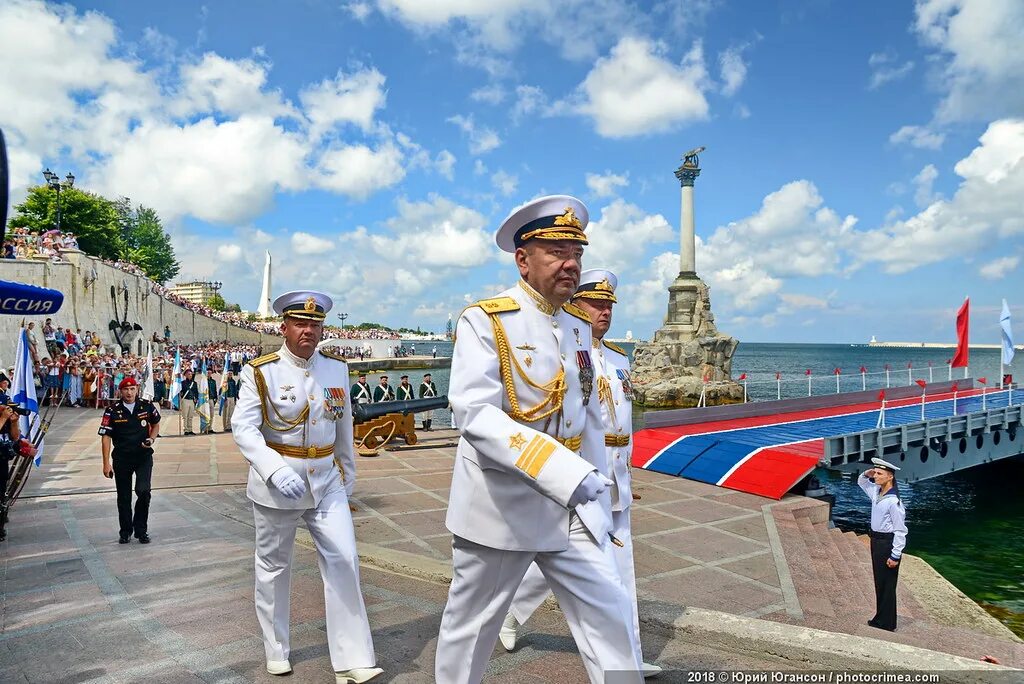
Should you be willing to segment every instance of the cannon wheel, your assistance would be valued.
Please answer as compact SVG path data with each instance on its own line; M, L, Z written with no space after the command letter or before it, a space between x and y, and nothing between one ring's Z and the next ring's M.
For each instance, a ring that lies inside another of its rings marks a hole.
M417 436L415 432L410 432L403 435L404 440L407 445L412 446L416 444L418 440Z

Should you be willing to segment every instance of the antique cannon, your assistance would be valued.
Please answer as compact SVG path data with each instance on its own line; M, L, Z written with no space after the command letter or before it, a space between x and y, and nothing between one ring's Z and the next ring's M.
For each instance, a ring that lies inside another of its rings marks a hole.
M382 402L371 404L353 404L353 413L355 448L361 456L374 456L396 436L401 436L407 445L414 445L417 441L415 429L415 413L448 407L448 400L446 396L403 401Z

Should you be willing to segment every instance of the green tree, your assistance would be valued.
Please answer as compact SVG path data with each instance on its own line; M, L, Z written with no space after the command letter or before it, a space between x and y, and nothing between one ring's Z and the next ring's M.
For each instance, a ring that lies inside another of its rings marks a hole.
M207 299L206 304L211 308L217 311L224 311L227 305L222 295L215 293Z
M242 311L241 306L236 303L226 305L225 311L237 313L241 313Z
M117 216L113 203L99 195L76 188L62 188L60 192L60 227L62 231L74 233L82 250L89 254L109 259L118 259L120 252L120 237L118 229ZM15 214L8 223L11 228L27 227L31 231L42 233L57 227L57 191L46 185L30 187L24 201L14 207Z
M160 219L155 210L141 205L133 213L128 204L128 211L124 211L124 204L128 202L126 197L114 204L121 222L122 236L122 258L139 266L151 278L162 285L180 273L180 265L176 258L169 234L164 231Z

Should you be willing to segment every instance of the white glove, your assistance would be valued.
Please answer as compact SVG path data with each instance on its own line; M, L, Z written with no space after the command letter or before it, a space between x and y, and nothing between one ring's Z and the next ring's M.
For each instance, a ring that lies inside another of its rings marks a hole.
M570 498L568 504L568 508L572 509L579 505L595 500L610 487L614 484L611 480L595 471L591 471L580 483Z
M285 466L274 472L270 477L270 482L286 497L290 499L299 499L306 493L306 486L302 479L291 467Z

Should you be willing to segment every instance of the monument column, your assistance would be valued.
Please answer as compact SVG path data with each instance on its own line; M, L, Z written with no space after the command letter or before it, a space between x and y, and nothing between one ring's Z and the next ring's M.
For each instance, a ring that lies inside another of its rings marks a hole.
M271 278L272 258L268 249L266 252L263 282L259 305L257 311L257 315L262 319L270 318L273 314L271 295Z
M694 203L694 185L701 169L692 162L685 161L674 173L681 184L680 250L680 271L679 278L689 279L697 277L695 265L695 226Z

